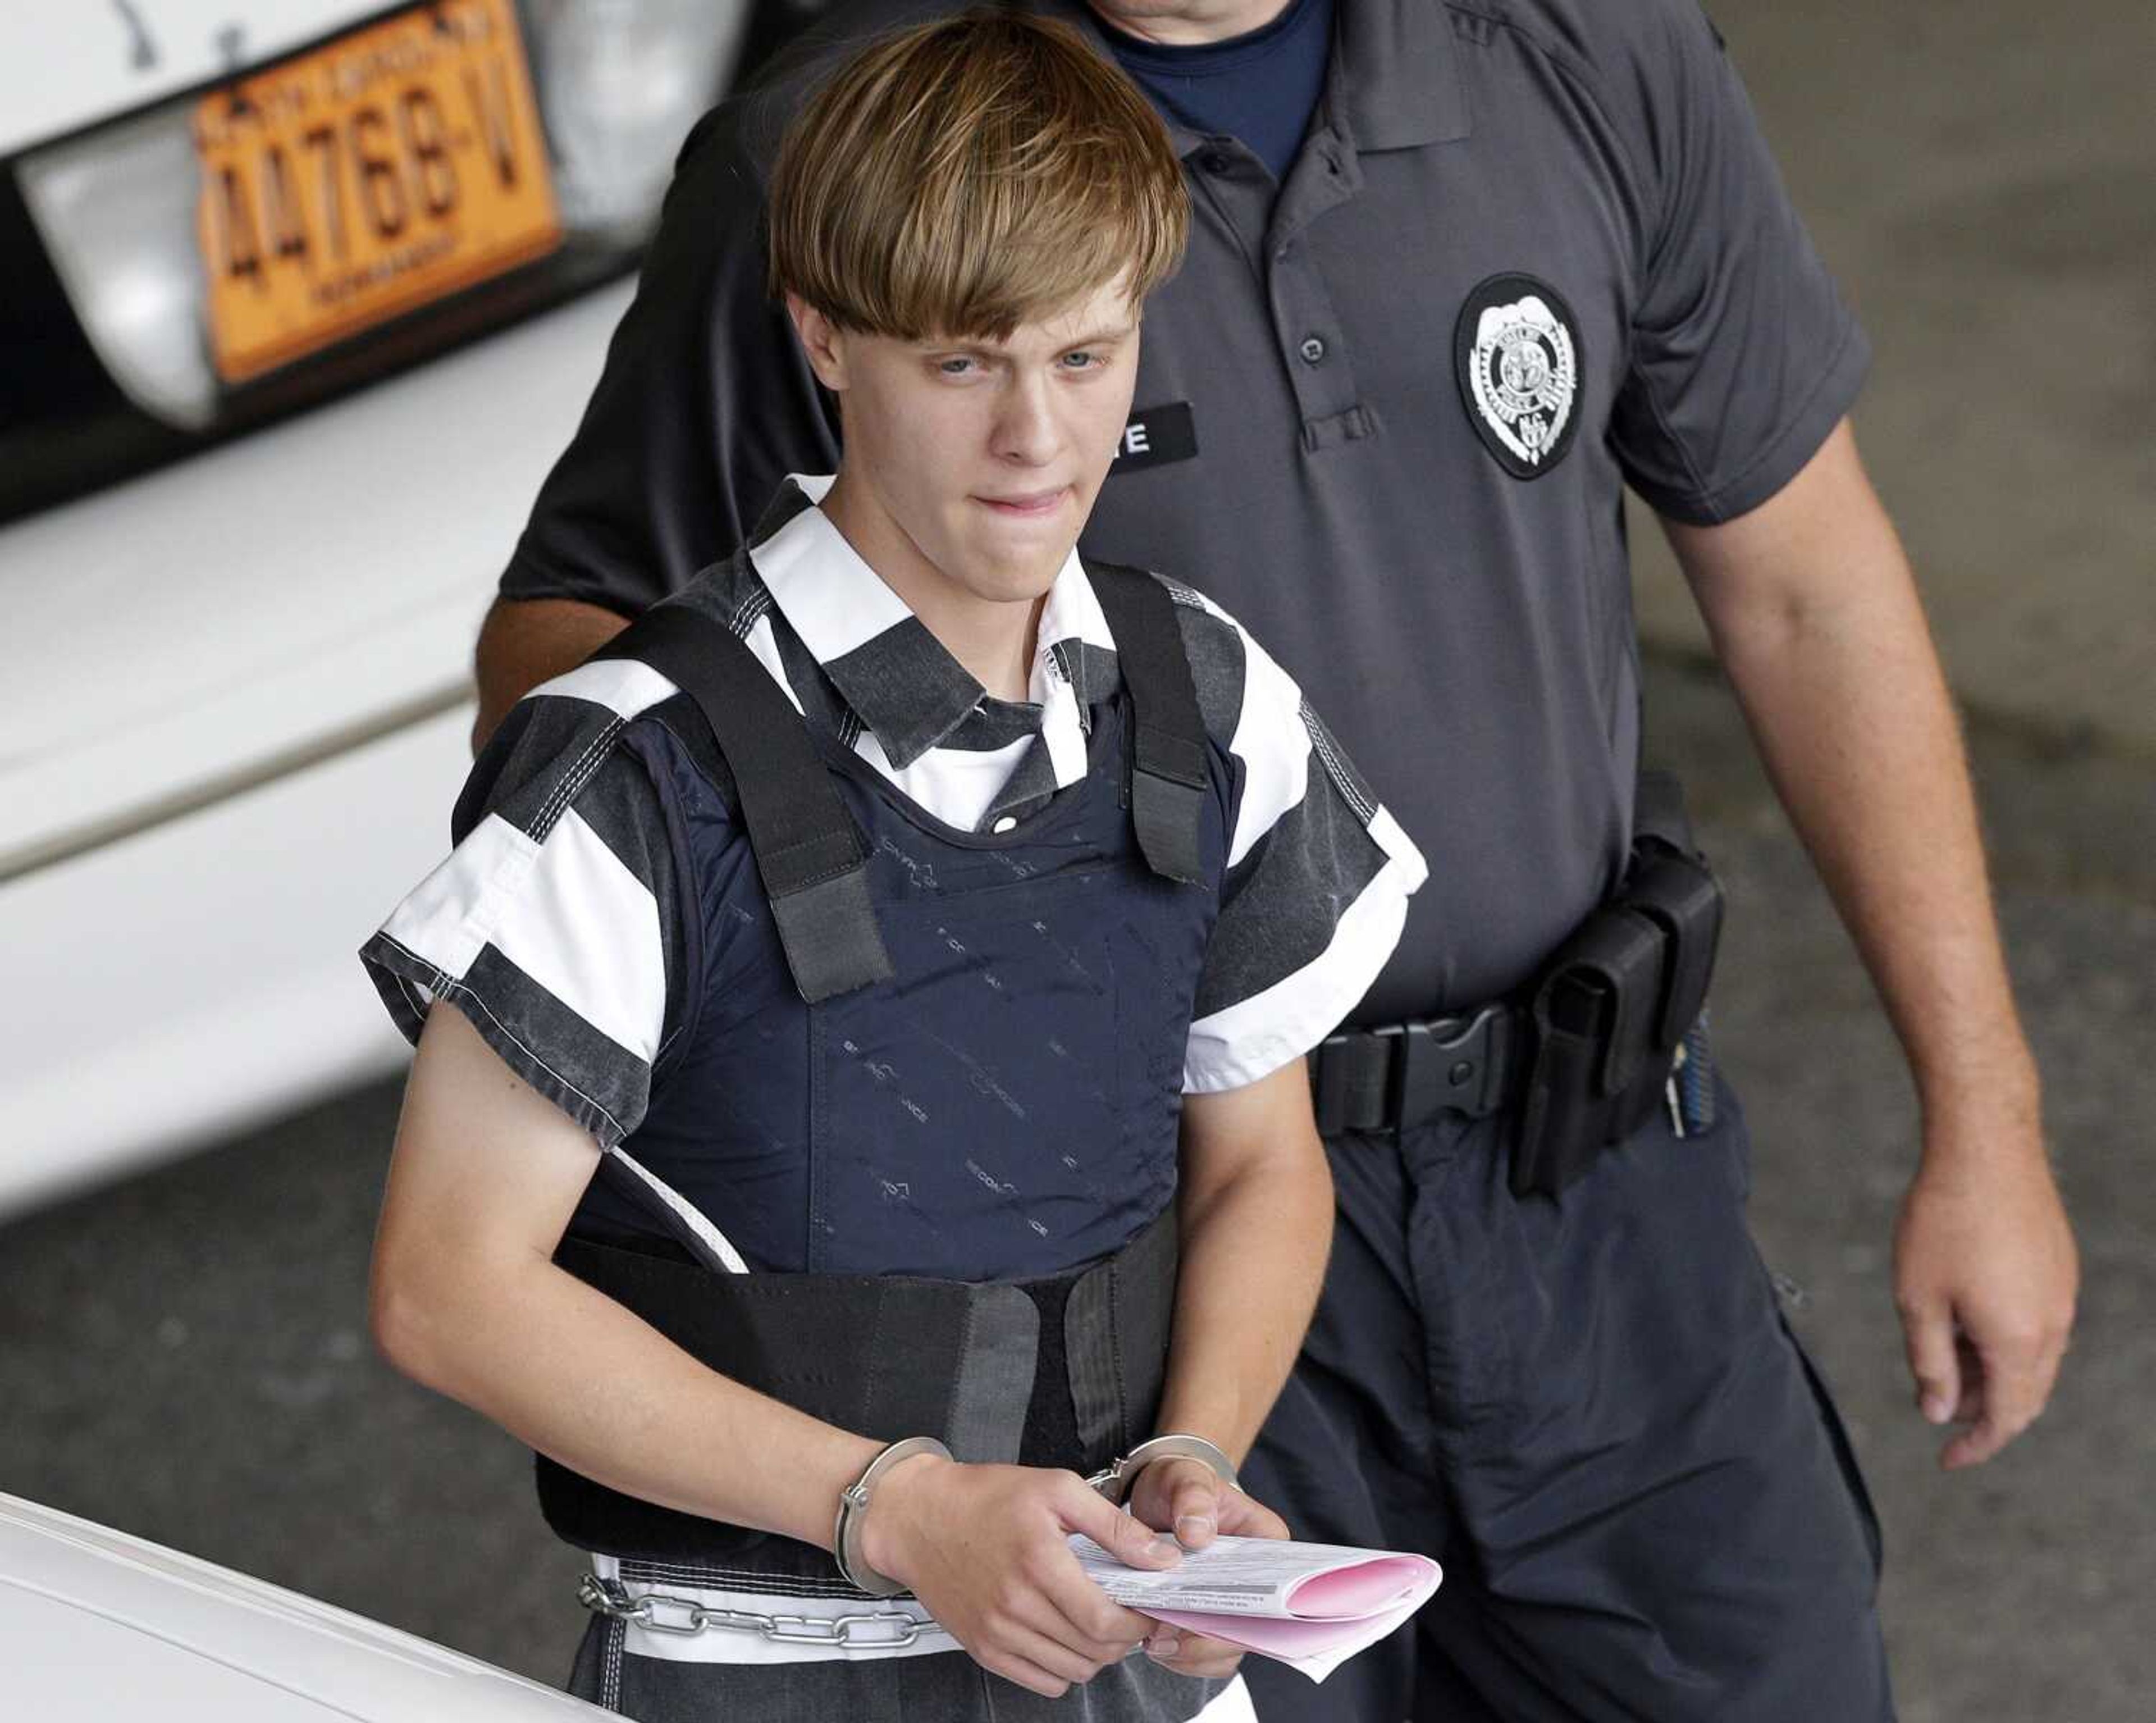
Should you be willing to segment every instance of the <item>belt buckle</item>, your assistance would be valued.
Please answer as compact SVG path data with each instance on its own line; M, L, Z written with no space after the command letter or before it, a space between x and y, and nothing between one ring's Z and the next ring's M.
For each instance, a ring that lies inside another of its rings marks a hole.
M1493 1003L1469 1016L1384 1026L1373 1032L1398 1038L1389 1069L1388 1110L1398 1129L1419 1124L1447 1109L1479 1119L1496 1111L1502 1103L1499 1075L1507 1016L1505 1008Z
M1341 1130L1370 1131L1389 1129L1388 1117L1370 1118L1364 1108L1351 1105L1351 1101L1368 1099L1362 1091L1359 1049L1372 1031L1341 1030L1327 1036L1312 1053L1311 1065L1313 1112L1322 1134L1329 1135ZM1384 1067L1389 1081L1390 1064Z

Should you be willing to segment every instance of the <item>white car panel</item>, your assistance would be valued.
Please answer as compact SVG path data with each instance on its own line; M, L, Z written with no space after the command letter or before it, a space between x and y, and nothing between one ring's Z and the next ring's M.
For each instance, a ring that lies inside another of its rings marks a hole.
M188 795L260 771L421 702L439 704L468 686L475 630L540 483L574 429L631 287L622 282L275 429L0 530L0 593L13 640L95 644L95 679L83 681L84 651L0 652L0 878L42 858L92 841Z
M49 1199L293 1109L343 1087L394 1072L409 1057L354 955L360 943L448 850L448 811L467 769L471 707L465 704L328 761L0 888L7 1035L0 1037L0 1213Z
M383 9L364 0L107 0L99 4L43 4L20 0L0 8L0 156L203 83L238 64L256 64Z
M0 1669L6 1671L8 1715L42 1723L113 1723L139 1717L168 1723L568 1723L609 1715L566 1695L379 1623L139 1539L13 1498L0 1494Z

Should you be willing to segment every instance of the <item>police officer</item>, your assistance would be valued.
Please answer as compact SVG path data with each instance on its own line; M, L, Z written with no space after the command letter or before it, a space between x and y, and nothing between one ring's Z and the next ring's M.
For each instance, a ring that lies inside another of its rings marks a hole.
M1620 491L1628 483L1661 516L1787 806L1882 991L1923 1100L1923 1154L1897 1232L1897 1291L1922 1416L1961 1427L1943 1449L1949 1467L1988 1460L2042 1408L2071 1319L2075 1252L2041 1146L2037 1080L2005 983L1958 740L1907 565L1861 466L1847 420L1868 352L1787 202L1717 33L1691 0L1097 0L1080 16L1171 122L1197 211L1188 261L1153 303L1133 414L1085 541L1093 553L1183 571L1270 640L1433 862L1399 949L1318 1074L1340 1222L1317 1324L1253 1466L1301 1535L1429 1549L1450 1576L1416 1629L1315 1693L1255 1672L1266 1719L1305 1716L1872 1718L1892 1712L1875 1616L1876 1530L1832 1409L1781 1321L1743 1227L1744 1128L1695 1027L1672 1103L1558 1180L1514 1191L1523 1131L1519 1016L1557 953L1621 889L1633 867L1640 691ZM577 439L546 485L480 641L483 732L514 697L733 544L777 474L830 461L834 424L763 292L757 234L762 163L816 46L702 123L685 147L640 287ZM898 8L870 0L819 29L841 37L888 22Z

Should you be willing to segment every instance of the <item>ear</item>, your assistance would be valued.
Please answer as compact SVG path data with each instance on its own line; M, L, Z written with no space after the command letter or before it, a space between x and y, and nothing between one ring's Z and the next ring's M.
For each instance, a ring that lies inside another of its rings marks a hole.
M819 383L836 394L846 388L845 333L798 295L789 291L785 297L786 308L808 361Z

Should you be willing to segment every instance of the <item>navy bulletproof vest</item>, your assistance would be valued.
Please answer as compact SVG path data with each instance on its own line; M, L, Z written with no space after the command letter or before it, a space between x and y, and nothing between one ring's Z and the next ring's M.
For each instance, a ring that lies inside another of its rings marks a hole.
M1124 687L1094 710L1088 774L1005 834L978 835L942 824L833 738L813 733L748 651L713 620L649 612L608 653L644 658L685 691L631 738L680 810L696 879L733 878L726 986L694 1001L649 1114L594 1187L557 1259L727 1374L872 1437L942 1433L960 1457L1093 1468L1152 1431L1173 1288L1173 1203L1183 1057L1205 946L1217 914L1235 794L1228 755L1204 738L1168 594L1147 574L1088 566L1116 637ZM585 1547L670 1560L741 1559L752 1544L764 1571L830 1572L827 1555L620 1497L542 1459L542 1501L557 1531ZM692 1180L749 1274L721 1274L700 1229L624 1165L672 1186ZM744 828L762 890L739 890Z

